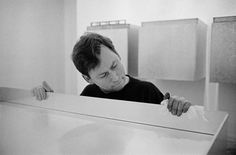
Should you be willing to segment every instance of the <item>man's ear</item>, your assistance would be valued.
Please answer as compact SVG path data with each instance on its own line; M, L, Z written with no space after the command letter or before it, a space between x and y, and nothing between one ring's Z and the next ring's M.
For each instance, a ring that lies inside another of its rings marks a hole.
M93 83L90 77L87 76L82 74L82 76L88 83L92 84Z

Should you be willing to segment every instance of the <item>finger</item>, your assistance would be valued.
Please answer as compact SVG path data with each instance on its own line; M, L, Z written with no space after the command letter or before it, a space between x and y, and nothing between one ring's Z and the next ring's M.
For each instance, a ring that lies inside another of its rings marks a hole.
M167 107L170 112L172 110L173 102L173 98L171 96L169 100L168 99L168 103Z
M171 111L173 115L176 115L177 114L178 106L179 103L177 99L174 99L173 102L172 111Z
M164 100L169 99L170 99L170 93L168 91L164 96Z
M39 88L40 100L43 100L43 91L45 91L44 88L40 87L42 88Z
M37 100L41 100L40 88L36 88L36 96Z
M42 88L39 88L40 101L41 100L43 99L43 95Z
M182 112L183 112L183 108L184 104L181 100L178 105L177 112L177 116L181 116Z
M45 98L43 99L47 99L48 95L46 91L45 94L44 92Z
M44 88L42 88L40 89L41 99L44 100L46 99L46 94L45 96L46 93Z
M44 82L42 84L44 89L48 92L55 92L53 90L46 81L42 81Z
M190 107L191 105L191 103L187 101L187 103L186 101L183 107L183 112L186 113Z
M45 89L43 87L43 99L45 100L47 97L47 93Z

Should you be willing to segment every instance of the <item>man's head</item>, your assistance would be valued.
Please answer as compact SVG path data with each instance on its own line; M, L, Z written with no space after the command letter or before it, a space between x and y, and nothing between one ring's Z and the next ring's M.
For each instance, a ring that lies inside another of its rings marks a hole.
M86 33L85 35L81 36L79 40L74 47L72 55L72 59L75 65L79 72L81 72L84 78L87 82L96 84L98 86L105 92L117 91L123 88L127 81L125 74L124 68L120 61L120 57L116 51L114 46L109 38L103 36L95 33Z
M93 69L100 64L99 56L100 54L101 49L101 45L104 45L117 55L119 56L115 49L115 48L112 42L109 38L103 36L95 33L86 33L82 36L81 36L79 41L75 44L72 55L72 59L74 64L78 71L85 75L89 77L89 76L88 72L92 69Z

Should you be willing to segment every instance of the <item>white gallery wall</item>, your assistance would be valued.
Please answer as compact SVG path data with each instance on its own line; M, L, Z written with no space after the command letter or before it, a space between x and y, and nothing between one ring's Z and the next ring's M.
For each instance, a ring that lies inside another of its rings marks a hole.
M1 52L0 61L0 69L1 73L0 80L0 86L15 87L29 89L40 84L44 79L53 85L54 89L60 92L64 92L64 84L65 74L64 39L64 4L63 0L49 0L51 1L43 0L1 0L0 3L0 54Z
M206 72L206 78L199 81L190 82L184 81L173 81L150 79L162 92L170 91L174 95L183 96L188 99L194 104L203 105L208 109L217 110L226 110L230 115L228 132L229 130L229 141L236 142L236 102L236 85L213 83L209 82L209 67L211 32L211 25L213 21L213 17L228 16L236 16L236 0L158 0L106 0L95 0L91 1L83 0L77 0L77 35L80 36L86 31L86 27L89 26L90 22L97 21L103 21L121 19L126 19L128 23L138 25L146 21L167 20L193 18L198 18L208 25L207 33ZM78 73L78 94L82 91L84 87L87 84Z
M1 0L0 3L0 56L0 86L30 89L41 84L44 80L48 82L53 89L58 92L76 93L76 79L74 67L70 57L73 46L76 40L76 0L7 0Z

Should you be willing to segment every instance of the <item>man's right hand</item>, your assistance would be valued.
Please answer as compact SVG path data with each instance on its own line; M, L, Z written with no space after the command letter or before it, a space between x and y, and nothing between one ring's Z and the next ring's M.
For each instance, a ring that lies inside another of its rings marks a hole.
M32 89L33 96L36 96L36 99L41 101L42 100L48 99L47 98L47 92L54 92L52 88L51 88L45 80L44 82L43 80L42 85L39 86Z

